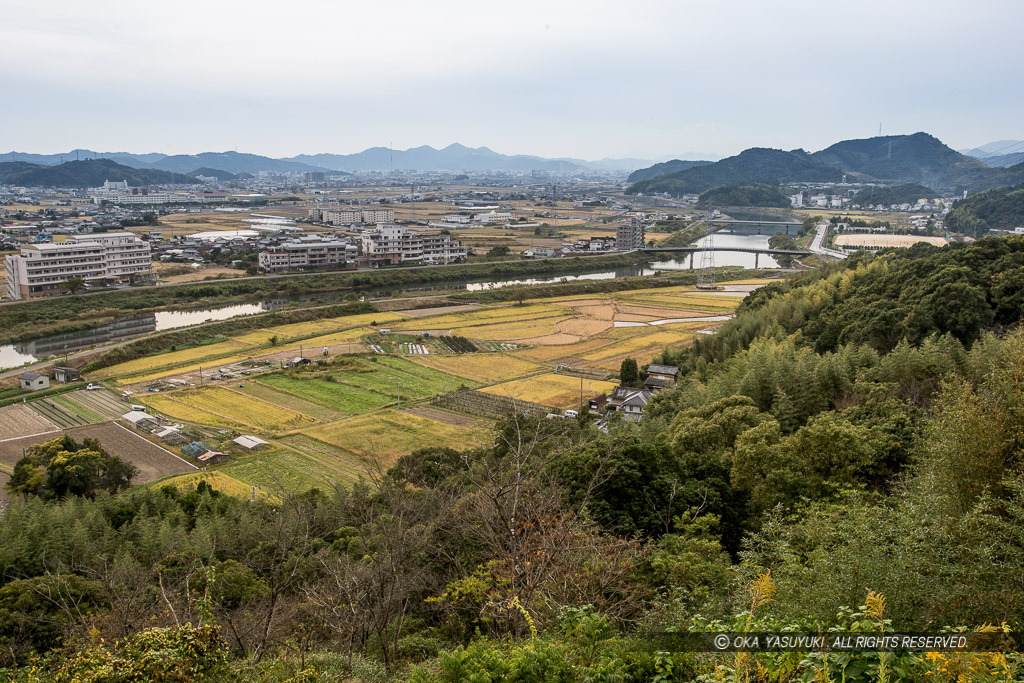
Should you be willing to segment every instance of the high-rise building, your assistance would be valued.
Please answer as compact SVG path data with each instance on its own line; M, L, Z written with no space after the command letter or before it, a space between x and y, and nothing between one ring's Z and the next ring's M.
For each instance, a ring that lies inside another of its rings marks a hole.
M631 217L623 222L619 223L616 229L616 249L621 250L632 250L643 249L645 246L645 229L643 224L635 217Z

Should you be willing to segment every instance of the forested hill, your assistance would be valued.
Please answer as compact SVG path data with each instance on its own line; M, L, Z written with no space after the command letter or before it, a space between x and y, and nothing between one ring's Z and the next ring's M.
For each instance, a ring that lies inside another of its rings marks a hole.
M847 172L875 179L901 180L918 183L931 187L946 188L972 186L998 174L998 170L990 168L980 161L957 152L929 134L920 132L910 135L884 136L863 139L842 141L811 155L817 160L836 166Z
M102 186L105 181L127 181L129 186L137 186L195 182L191 176L150 169L139 169L119 164L109 159L102 158L68 162L55 166L47 166L17 162L17 167L6 172L0 179L4 183L12 185L48 187L85 188Z
M633 183L662 175L664 175L686 170L697 167L709 165L714 162L706 161L692 161L676 159L656 164L647 168L637 170L631 173L628 177L628 182Z
M786 151L763 148L752 148L732 157L707 165L655 177L635 183L625 190L627 194L646 194L666 192L673 195L698 194L714 187L733 184L748 184L753 182L840 181L843 173L837 167L816 160L802 150Z
M893 180L945 189L961 188L980 189L1023 181L1015 179L1021 170L1014 167L1003 169L990 168L980 161L956 152L931 135L921 132L910 135L884 136L839 142L810 156L801 150L789 152L756 148L700 168L674 171L660 164L634 172L627 193L667 192L676 195L702 192L716 186L770 181L781 182L805 181L816 182L837 182L847 173L851 180Z
M699 195L699 202L702 206L709 201L716 207L767 207L790 208L791 204L788 194L778 185L763 183L765 184L756 184L730 185L707 190Z
M934 633L997 624L1013 632L1024 628L1024 423L1024 236L868 254L756 290L717 333L658 360L682 366L676 385L658 392L638 425L613 419L602 432L590 418L553 420L510 414L479 447L421 448L351 484L328 484L307 494L283 488L255 501L224 495L204 480L193 489L142 487L119 491L126 475L91 444L58 439L32 449L13 467L15 501L0 517L0 645L0 679L18 681L268 683L319 681L682 681L950 681L1017 681L1024 675L1020 654L948 653L942 657L896 652L753 654L681 652L652 646L652 631Z
M990 229L1011 229L1024 226L1024 183L1013 186L1002 187L971 195L954 203L952 210L945 218L946 225L953 230L967 234L983 234Z
M894 204L915 203L920 199L929 199L936 196L935 190L916 183L903 184L885 187L872 187L860 191L850 200L853 205L868 206L882 205L887 207Z

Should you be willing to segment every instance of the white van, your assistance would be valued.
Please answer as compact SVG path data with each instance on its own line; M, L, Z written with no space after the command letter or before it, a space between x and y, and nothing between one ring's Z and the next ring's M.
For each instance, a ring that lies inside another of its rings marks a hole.
M578 412L575 410L566 410L565 413L564 417L567 418L574 419L578 418Z

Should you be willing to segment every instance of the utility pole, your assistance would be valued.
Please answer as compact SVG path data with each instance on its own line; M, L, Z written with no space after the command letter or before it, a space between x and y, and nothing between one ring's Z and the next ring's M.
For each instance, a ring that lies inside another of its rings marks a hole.
M203 375L202 368L200 365L199 370L200 386L202 386L203 382Z
M396 376L397 390L397 410L401 410L400 401L400 378Z

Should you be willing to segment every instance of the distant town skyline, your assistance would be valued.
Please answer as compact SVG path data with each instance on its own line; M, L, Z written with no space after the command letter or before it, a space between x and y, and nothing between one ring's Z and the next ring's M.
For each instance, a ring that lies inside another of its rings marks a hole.
M872 0L846 6L790 0L775 2L523 2L507 5L448 0L427 5L404 0L377 3L186 1L149 6L117 0L93 3L41 0L5 8L0 34L0 151L54 154L80 147L106 152L185 154L232 150L278 158L317 153L352 154L370 147L485 146L501 153L594 160L627 157L656 160L696 152L723 158L753 146L818 150L840 140L882 134L931 133L956 150L1002 139L1024 139L1024 93L1016 33L1024 17L1024 4L1011 0L980 0L971 4Z

